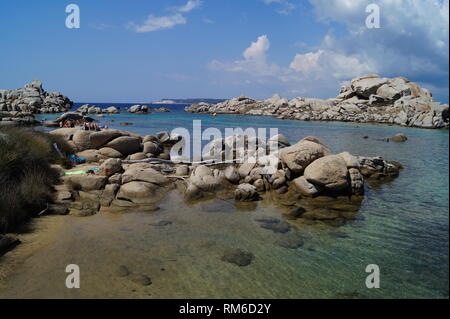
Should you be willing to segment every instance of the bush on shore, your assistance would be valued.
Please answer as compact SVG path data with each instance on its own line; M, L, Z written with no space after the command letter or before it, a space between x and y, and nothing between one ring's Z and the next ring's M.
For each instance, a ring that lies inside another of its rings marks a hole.
M72 153L71 147L62 139L46 133L26 128L13 127L9 128L0 128L0 233L12 231L30 217L34 216L44 209L51 198L53 186L58 181L58 172L51 167L51 163L66 164L68 154ZM53 143L56 143L63 157L54 148Z

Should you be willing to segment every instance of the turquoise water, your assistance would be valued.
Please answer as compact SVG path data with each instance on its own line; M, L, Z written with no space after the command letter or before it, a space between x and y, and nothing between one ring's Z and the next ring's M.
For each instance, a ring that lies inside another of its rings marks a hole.
M179 127L191 128L193 119L202 120L203 128L216 127L222 130L226 127L275 127L293 143L306 136L317 136L336 153L346 151L355 155L378 156L401 162L405 168L397 179L381 185L369 184L357 219L338 228L325 225L316 226L300 225L313 236L302 249L279 252L258 242L261 237L251 237L244 220L242 220L242 244L260 255L268 254L265 263L266 268L258 270L260 274L273 266L273 271L279 270L281 283L297 285L283 288L272 283L271 288L266 287L260 277L249 274L246 278L253 278L253 285L265 288L258 292L245 289L245 283L241 283L242 297L275 297L296 298L301 297L324 298L448 298L449 198L449 147L448 130L427 130L394 126L324 122L304 122L263 117L245 117L234 115L220 115L215 119L210 115L184 113L181 106L168 106L174 109L173 113L154 113L146 115L121 114L106 116L98 119L107 124L111 127L146 135ZM381 271L381 288L369 290L364 285L366 274L364 270L368 264L378 264ZM230 218L228 214L214 214L218 223L217 230L210 224L212 234L223 236L226 229L219 229L221 223ZM410 139L405 143L387 143L379 140L403 132ZM210 297L241 297L229 286L217 291ZM186 209L187 213L191 212L193 221L202 218L196 209ZM329 233L337 231L349 237L334 239L330 238ZM187 294L191 297L203 297L206 290L199 289L198 294ZM119 122L133 122L132 126L120 127ZM235 224L229 232L234 234L240 229ZM262 202L254 212L265 210ZM179 233L173 238L186 241ZM240 214L234 221L244 219ZM189 232L180 226L180 232ZM39 118L52 118L48 114ZM206 277L212 275L206 269ZM135 232L136 241L141 241ZM170 298L171 294L160 294ZM369 140L361 137L370 136Z

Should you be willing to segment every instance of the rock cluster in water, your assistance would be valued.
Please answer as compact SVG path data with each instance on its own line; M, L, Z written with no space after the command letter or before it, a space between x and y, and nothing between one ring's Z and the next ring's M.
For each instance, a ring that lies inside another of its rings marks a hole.
M243 96L215 104L200 103L191 105L184 110L188 112L199 113L223 113L270 116L286 119L328 121L343 121L367 123L382 123L425 128L444 128L449 126L448 105L435 102L430 91L402 77L394 78L382 78L376 75L365 75L354 79L341 87L339 95L335 98L326 100L299 97L289 100L276 95L267 100L259 101Z
M86 104L79 107L76 111L77 113L86 114L119 114L121 111L120 107L112 106L105 108L101 108L94 105ZM138 114L146 114L152 112L171 112L170 110L164 107L154 108L150 107L147 105L134 105L125 110L125 111L129 113Z
M159 208L154 204L160 200L175 186L184 193L186 201L190 203L221 196L234 198L236 203L251 203L271 194L278 196L286 195L295 201L301 198L315 198L319 196L360 198L364 193L364 178L381 178L398 176L401 165L380 158L356 157L348 153L333 154L322 141L314 137L307 137L292 146L281 133L277 138L280 150L275 154L257 156L257 160L240 163L215 164L210 166L193 163L189 165L173 163L170 153L171 147L181 139L178 135L172 136L167 132L160 132L154 136L143 136L112 129L96 132L87 131L76 128L63 128L50 132L65 138L80 158L85 158L89 164L78 166L72 170L88 169L97 166L99 170L93 170L84 174L63 176L61 185L56 185L55 203L63 208L58 210L78 216L91 216L103 208L123 210L138 208L147 211L154 211ZM297 207L290 215L293 219L301 217L326 220L341 217L340 211L341 207L331 210L310 211L306 208ZM261 222L263 227L280 234L289 231L289 225L283 222L278 223ZM266 164L274 158L279 158L275 171L268 171ZM234 154L248 156L247 150L234 149Z
M14 90L0 90L0 111L9 112L40 113L55 113L64 112L72 108L73 102L67 97L58 92L49 93L44 90L41 82L37 80L33 80L30 84L26 84L23 88Z
M26 84L23 88L15 90L0 90L0 126L21 125L35 125L41 123L35 119L33 114L40 113L56 113L68 111L74 103L67 97L58 92L49 93L44 90L40 81L34 80L30 84Z

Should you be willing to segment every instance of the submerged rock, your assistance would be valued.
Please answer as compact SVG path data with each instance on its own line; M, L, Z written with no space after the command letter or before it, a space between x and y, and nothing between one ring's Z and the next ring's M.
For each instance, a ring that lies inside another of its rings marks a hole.
M392 137L389 139L393 142L404 142L408 140L408 139L404 134L400 133Z
M157 227L164 227L172 224L174 222L165 220L159 220L161 221L150 222L149 225Z
M302 215L302 218L313 220L334 220L340 217L340 215L339 211L331 209L323 208L317 208L309 210Z
M306 209L302 207L296 207L296 208L292 210L287 214L286 215L287 219L292 220L298 219L298 218L302 217L302 216L306 211Z
M256 222L268 224L276 224L281 222L280 219L274 217L266 216L258 216L259 217L255 217L254 221L255 219Z
M234 264L238 266L243 267L250 265L253 260L254 260L254 256L252 253L245 251L241 249L229 249L224 252L224 253L221 259L223 261Z
M287 222L282 221L278 223L261 223L260 226L262 228L270 230L274 232L275 233L282 233L282 234L286 233L290 231L291 227Z
M328 234L331 238L342 239L350 238L350 236L344 233L340 232L329 232Z
M127 277L130 273L127 267L123 265L122 265L118 267L115 272L118 277Z
M296 249L302 247L304 244L304 239L298 236L283 236L283 237L275 241L275 244L281 247L289 249Z
M148 286L152 284L151 278L145 275L138 274L134 274L130 276L130 280L135 283L139 285L146 286Z

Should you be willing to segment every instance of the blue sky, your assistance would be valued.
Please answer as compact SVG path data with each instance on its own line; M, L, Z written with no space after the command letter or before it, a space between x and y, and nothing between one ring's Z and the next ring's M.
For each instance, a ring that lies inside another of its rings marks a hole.
M60 91L76 101L91 102L147 102L164 98L203 97L228 98L243 94L256 98L268 98L276 92L289 98L300 96L327 98L336 96L341 83L363 73L376 73L387 77L404 76L430 89L438 101L448 103L448 0L383 0L377 1L355 0L154 0L86 0L56 1L0 0L0 88L9 89L17 88L34 79L40 79L48 91ZM365 28L366 6L373 2L380 6L381 29L369 29ZM66 29L66 6L72 2L80 7L81 28L77 29Z

